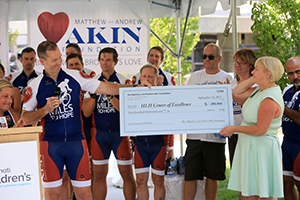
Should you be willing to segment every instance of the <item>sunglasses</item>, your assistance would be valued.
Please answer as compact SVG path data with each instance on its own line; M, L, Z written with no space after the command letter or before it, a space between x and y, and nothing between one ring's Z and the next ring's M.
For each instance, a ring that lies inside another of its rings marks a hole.
M202 57L204 61L208 56L209 60L214 60L216 56L210 54L210 55L203 54Z

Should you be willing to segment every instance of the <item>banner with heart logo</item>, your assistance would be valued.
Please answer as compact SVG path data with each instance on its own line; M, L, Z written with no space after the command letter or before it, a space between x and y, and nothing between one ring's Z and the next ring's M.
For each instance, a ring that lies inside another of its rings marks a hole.
M89 2L79 0L75 2L53 2L49 3L28 1L27 5L29 30L29 45L36 49L39 43L45 40L50 40L57 43L62 53L63 60L65 60L65 46L69 43L77 43L81 48L84 61L84 67L93 70L97 73L101 72L98 60L98 55L101 49L107 47L112 47L116 49L119 55L119 61L116 67L116 71L123 74L136 74L142 66L147 63L146 59L149 48L150 30L149 32L150 16L150 6L148 0L136 0L126 1L118 0ZM37 71L42 71L43 67L37 60L36 67Z

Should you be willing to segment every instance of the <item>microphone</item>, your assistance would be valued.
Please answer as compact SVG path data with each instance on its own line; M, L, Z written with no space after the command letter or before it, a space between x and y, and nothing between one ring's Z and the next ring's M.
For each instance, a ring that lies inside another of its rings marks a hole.
M54 92L54 96L60 98L60 95L61 91L60 87L56 87ZM59 111L59 107L58 107L56 108L55 108L53 112L54 114L54 120L56 121L58 117Z

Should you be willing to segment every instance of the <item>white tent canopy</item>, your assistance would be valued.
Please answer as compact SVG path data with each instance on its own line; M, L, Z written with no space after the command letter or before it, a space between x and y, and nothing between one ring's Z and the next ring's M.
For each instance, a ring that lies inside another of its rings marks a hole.
M198 16L198 11L199 5L201 8L201 15L205 15L214 13L216 9L217 3L220 2L224 11L232 8L230 2L234 0L209 0L211 1L203 0L192 0L190 16ZM174 0L134 0L137 1L149 1L151 4L150 17L154 18L167 17L165 16L175 17L176 15L174 9ZM9 13L8 21L26 20L27 16L26 3L30 1L31 2L49 2L49 0L0 0L1 1L8 1ZM180 16L185 18L188 8L189 0L181 0L180 11ZM76 2L95 2L108 1L106 0L64 0L64 2L71 2L69 3ZM237 6L244 4L248 1L246 0L235 0ZM51 2L61 2L61 0L51 0ZM138 9L137 7L132 9Z
M225 10L231 9L232 17L233 46L233 51L236 51L237 46L236 31L236 6L238 6L246 3L248 0L209 0L211 1L203 0L127 0L130 1L148 1L150 4L150 18L171 17L177 17L176 23L180 25L180 19L184 18L188 19L188 17L193 16L198 16L199 8L201 6L201 15L206 15L214 13L216 9L217 4L219 1L224 11ZM61 2L61 0L0 0L0 1L8 2L8 21L12 21L27 20L27 2L36 2L40 3L47 2ZM177 56L178 76L178 84L180 85L181 76L180 55L180 51L183 41L177 40L177 49L173 54ZM74 2L99 2L99 4L104 1L109 1L107 0L64 0L64 2L70 2L71 5ZM177 38L184 38L184 30L182 36L180 36L180 26L177 26ZM121 0L109 0L112 1L116 1L116 3ZM230 23L231 15L228 21ZM140 8L132 8L133 10ZM172 52L170 48L168 49Z

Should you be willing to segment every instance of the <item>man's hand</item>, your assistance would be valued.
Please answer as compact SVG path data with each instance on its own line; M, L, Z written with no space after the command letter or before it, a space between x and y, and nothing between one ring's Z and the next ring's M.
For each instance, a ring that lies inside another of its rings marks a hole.
M161 86L164 81L164 76L163 75L159 75L158 79L157 80L157 86Z
M152 85L147 81L142 81L140 85L136 86L139 87L144 87L147 86L150 90Z
M13 128L20 127L24 127L26 124L23 120L22 116L15 124L13 127Z
M45 104L45 108L48 112L48 113L52 112L55 108L59 107L59 106L61 102L58 98L59 97L50 97L47 101L46 106Z
M225 79L227 80L223 82L219 81L218 80L218 84L230 84L230 82L228 78Z

